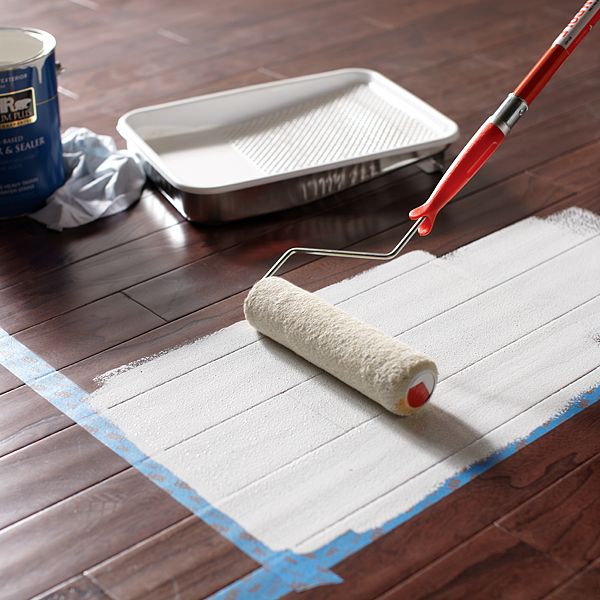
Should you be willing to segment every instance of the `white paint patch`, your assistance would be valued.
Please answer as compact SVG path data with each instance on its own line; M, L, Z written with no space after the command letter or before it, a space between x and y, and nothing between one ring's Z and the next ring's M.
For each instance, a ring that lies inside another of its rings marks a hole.
M375 528L415 505L452 475L526 435L564 409L572 398L600 382L600 321L600 217L580 209L570 209L546 219L529 218L439 259L423 252L412 252L317 293L345 310L431 355L438 363L441 379L430 405L409 419L396 417L270 340L262 339L243 321L211 336L105 375L101 388L88 399L93 407L115 423L141 450L166 467L270 548L309 552L349 530L363 531Z
M76 93L62 86L58 86L58 92L63 95L71 99L75 100L79 100L79 94Z
M100 9L98 3L93 0L69 0L73 3L79 6L92 10L96 11Z
M155 32L159 35L166 38L179 43L186 45L190 43L189 39L176 33L169 30L160 28Z

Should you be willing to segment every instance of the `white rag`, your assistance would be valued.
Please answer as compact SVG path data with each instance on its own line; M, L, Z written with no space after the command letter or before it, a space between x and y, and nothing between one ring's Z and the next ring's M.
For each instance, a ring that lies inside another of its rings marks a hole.
M145 182L145 175L139 159L132 152L121 150L117 151L115 142L110 136L98 135L85 128L69 128L62 134L63 156L67 178L66 182L50 196L45 207L28 216L54 230L60 231L65 228L73 228L122 211L128 208L139 199Z

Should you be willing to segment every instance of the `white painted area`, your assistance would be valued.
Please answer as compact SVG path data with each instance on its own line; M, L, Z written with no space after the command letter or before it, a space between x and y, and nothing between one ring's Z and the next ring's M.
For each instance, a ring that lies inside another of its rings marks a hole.
M441 258L417 251L318 292L343 309L431 355L439 364L441 380L429 406L410 418L398 418L271 341L262 339L244 322L193 343L106 375L103 386L88 399L94 408L109 417L134 443L273 549L314 550L348 530L363 531L375 528L413 506L449 477L531 431L565 408L571 399L600 382L600 277L600 217L578 209L571 209L547 219L527 219Z

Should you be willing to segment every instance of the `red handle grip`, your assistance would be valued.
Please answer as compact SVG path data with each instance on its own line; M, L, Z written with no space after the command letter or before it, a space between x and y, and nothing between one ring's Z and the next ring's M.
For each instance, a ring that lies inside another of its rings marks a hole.
M431 231L437 215L442 208L455 197L458 193L498 148L505 138L504 134L494 123L486 122L476 133L463 149L444 175L427 201L422 205L413 209L408 215L413 221L425 216L426 218L419 228L419 234L424 237Z

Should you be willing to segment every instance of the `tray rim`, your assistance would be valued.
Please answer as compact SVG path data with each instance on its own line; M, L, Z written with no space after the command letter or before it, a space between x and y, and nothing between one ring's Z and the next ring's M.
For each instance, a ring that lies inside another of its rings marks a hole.
M165 179L172 185L183 192L200 195L210 195L235 191L301 176L324 172L338 168L389 157L406 155L431 147L450 144L458 139L460 133L457 123L431 105L376 70L350 67L240 87L142 107L128 111L118 119L116 129L126 142L128 147L138 153ZM246 93L254 90L278 87L298 82L335 77L342 75L356 75L362 77L366 83L375 80L394 91L399 92L421 108L429 112L448 126L449 134L431 141L381 152L362 155L349 159L327 163L314 167L293 170L278 174L255 178L219 186L200 187L188 185L172 173L159 156L146 141L129 123L129 119L137 115L159 109L194 103L201 101Z

